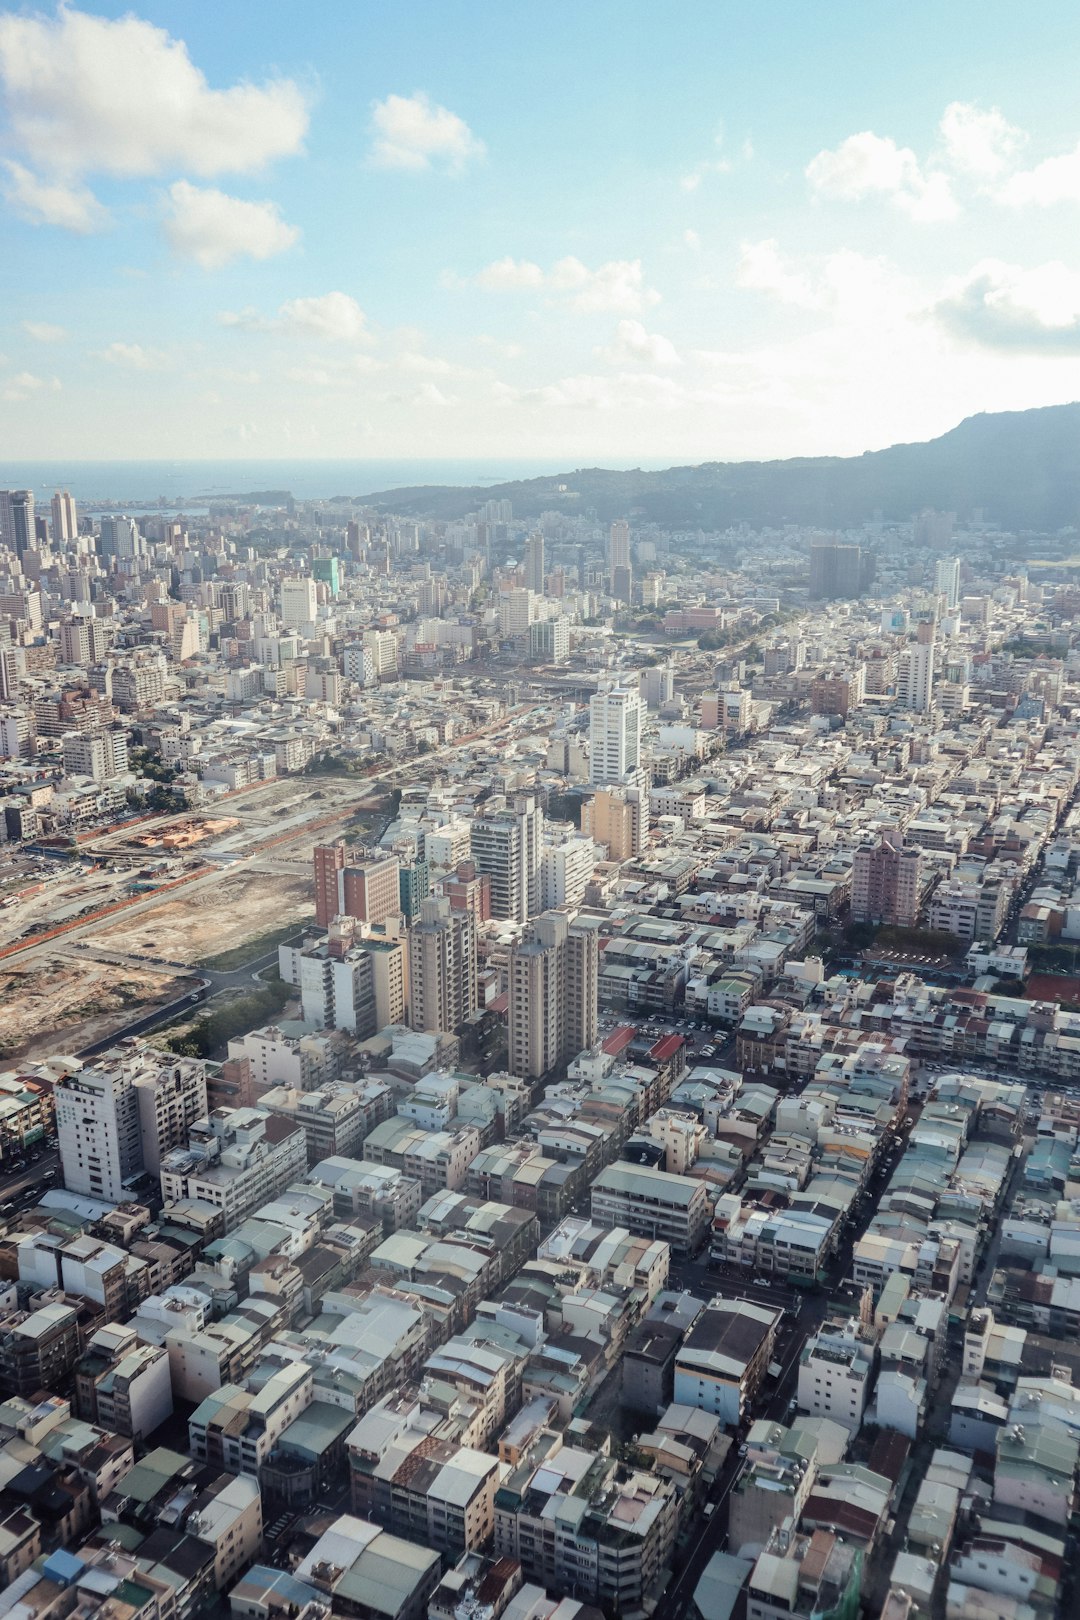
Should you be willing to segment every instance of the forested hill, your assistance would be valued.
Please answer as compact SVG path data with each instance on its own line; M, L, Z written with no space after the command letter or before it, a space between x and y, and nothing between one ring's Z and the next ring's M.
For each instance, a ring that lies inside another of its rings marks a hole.
M395 512L446 518L461 517L492 497L511 499L515 517L532 517L551 509L594 513L601 521L629 515L671 527L719 529L744 522L756 528L790 523L839 527L858 524L880 511L885 519L905 519L926 506L955 512L962 518L981 508L986 517L1006 527L1050 531L1080 522L1080 402L1025 411L972 416L939 438L850 457L799 458L765 462L712 462L651 472L592 468L487 487L431 486L390 490L363 495L370 503Z

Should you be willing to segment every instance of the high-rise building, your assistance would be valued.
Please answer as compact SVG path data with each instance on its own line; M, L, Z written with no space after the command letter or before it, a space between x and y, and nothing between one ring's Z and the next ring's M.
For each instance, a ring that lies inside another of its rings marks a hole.
M145 551L145 544L134 520L127 516L103 516L99 523L99 552L103 560L113 559L128 560L139 556Z
M501 596L499 603L500 635L504 640L528 635L530 626L537 617L537 596L529 589L513 589Z
M545 545L543 533L537 530L528 538L524 563L524 585L526 589L542 597L545 593Z
M471 853L477 872L490 878L491 917L525 923L540 910L540 879L542 856L543 813L532 794L517 795L512 804L475 818L470 831Z
M897 678L897 707L924 714L930 709L933 698L935 642L936 626L933 621L923 621L917 627L916 640L907 644L900 653Z
M633 595L633 573L631 565L628 563L619 565L611 570L611 594L617 602L627 605L631 603Z
M640 780L636 785L622 784L599 789L582 808L582 831L598 845L605 846L611 861L623 861L638 855L643 851L649 822L648 788L643 773L638 773Z
M863 589L869 565L859 545L820 541L812 545L810 553L810 571L809 592L811 599L822 600L858 597Z
M592 838L570 835L553 844L545 845L542 856L541 904L544 910L566 907L576 909L583 901L586 887L596 865L597 853Z
M92 1063L59 1081L54 1092L58 1137L65 1185L69 1190L108 1202L119 1202L129 1195L125 1186L145 1170L157 1174L163 1155L186 1142L189 1126L206 1112L206 1070L201 1060L171 1057L133 1042L125 1042Z
M398 860L396 856L377 851L365 852L353 851L343 873L343 914L371 925L377 925L400 913L401 907Z
M317 613L317 593L314 578L303 577L283 580L281 584L281 624L286 629L299 629L315 621Z
M207 1113L207 1086L205 1065L199 1059L183 1058L161 1061L158 1055L146 1053L142 1072L136 1075L134 1082L139 1121L143 1168L154 1175L159 1174L162 1157L171 1150L186 1144L190 1126Z
M638 685L632 684L600 688L590 699L590 781L595 787L619 782L630 772L638 769L641 761L642 703Z
M106 1058L58 1081L54 1091L58 1141L65 1185L70 1191L110 1202L120 1202L127 1196L124 1185L142 1172L143 1164L139 1114L133 1074L123 1063L113 1064Z
M529 657L543 663L564 663L570 656L569 619L565 616L558 616L551 619L533 621L529 627Z
M613 576L616 569L621 567L630 568L630 534L628 521L619 520L612 523L610 530L609 549L609 573Z
M13 552L21 560L25 553L35 548L34 496L32 490L0 490L0 543Z
M663 705L672 701L674 697L674 671L671 665L657 665L644 669L642 676L642 695L647 708L651 711L659 710Z
M453 910L447 899L428 897L420 903L420 919L408 932L410 1021L414 1030L453 1032L478 1009L476 927L472 912Z
M878 840L867 840L856 849L853 860L851 914L852 921L910 927L915 925L918 915L921 887L922 854L918 847L905 847L900 829L886 829Z
M408 923L418 914L421 901L428 896L430 889L430 868L427 860L418 860L399 865L399 909Z
M128 771L128 733L121 729L100 728L95 730L78 730L66 733L62 738L62 759L65 774L87 776L96 781L105 781Z
M595 1044L597 1031L598 940L592 924L571 921L567 913L551 911L539 916L511 951L509 967L509 1073L527 1079L538 1079L555 1071L581 1051Z
M935 566L935 594L945 597L948 610L956 610L960 601L960 559L956 557L940 559Z
M57 492L53 495L51 503L52 537L53 543L59 545L74 540L78 532L76 507L74 499L68 491Z
M339 843L332 845L317 845L314 852L316 924L327 929L335 916L349 916L372 925L377 925L400 913L399 864L395 855L376 850L371 851Z

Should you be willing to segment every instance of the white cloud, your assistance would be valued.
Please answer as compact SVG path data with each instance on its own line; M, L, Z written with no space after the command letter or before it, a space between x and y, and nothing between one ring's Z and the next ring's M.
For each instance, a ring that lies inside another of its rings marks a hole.
M81 234L89 234L100 229L107 223L108 213L84 185L56 179L44 179L33 173L24 165L13 160L6 160L3 165L8 177L3 189L4 197L20 215L32 223L53 225Z
M980 179L994 179L1006 169L1025 138L1024 133L1007 121L998 108L984 110L971 103L952 102L945 110L939 125L947 160L954 169Z
M282 304L275 317L267 317L250 308L238 312L222 311L218 318L221 324L248 330L284 332L335 342L352 343L368 341L370 336L364 313L354 298L340 291L333 291L322 295L295 298Z
M1033 205L1047 207L1059 204L1080 202L1080 144L1073 151L1055 156L1045 160L1028 170L1016 173L1004 184L998 195L999 201L1012 206Z
M683 233L683 244L692 251L699 251L701 247L701 239L699 234L695 229L687 228Z
M23 371L5 379L1 395L5 401L14 402L24 400L46 391L59 392L63 386L57 377L44 378L28 371Z
M575 256L564 257L545 271L536 263L507 256L484 267L471 278L443 277L446 285L476 285L491 291L511 291L543 289L575 310L583 313L606 312L636 315L660 300L660 294L645 284L641 260L611 260L591 270Z
M68 335L64 327L50 323L25 320L22 323L23 330L38 342L47 343L53 343L61 341Z
M590 271L578 258L571 256L558 261L549 272L548 282L554 291L568 294L571 307L582 312L608 311L619 313L635 313L660 301L660 294L645 285L641 260L611 260Z
M163 351L135 343L115 341L99 352L97 357L112 365L129 370L148 371L161 370L168 364L168 357Z
M483 157L486 148L460 117L432 101L424 92L417 91L410 97L391 95L373 104L371 122L375 137L368 160L374 167L418 171L437 165L458 173L469 161Z
M736 284L740 287L769 293L783 303L809 309L821 307L821 294L805 273L793 269L783 261L776 239L768 239L755 243L743 243L736 273Z
M1030 269L988 258L951 284L934 310L939 320L953 334L991 349L1074 356L1080 352L1080 273L1055 260Z
M681 365L681 357L673 344L663 335L649 333L640 321L626 318L618 324L613 342L607 347L596 350L597 357L614 366L642 365L665 368Z
M823 150L807 165L806 176L813 190L820 196L846 201L860 201L872 196L884 196L915 220L926 223L950 219L956 216L957 208L948 177L939 171L924 171L911 148L900 147L891 138L864 131L846 138L835 150Z
M163 225L172 250L182 257L193 259L205 269L217 269L242 254L262 261L284 251L298 240L300 232L282 219L277 205L271 202L252 202L232 197L217 189L197 187L186 181L178 181L169 188L170 211Z
M490 264L477 273L475 280L476 284L486 289L499 291L524 289L544 286L545 274L540 266L530 261L513 259L510 255Z
M285 78L259 86L241 83L223 91L210 88L203 73L191 61L185 44L154 25L130 14L113 20L62 7L54 18L10 14L0 16L0 87L12 139L37 167L64 179L95 172L124 177L147 176L181 168L205 177L227 172L250 172L272 159L298 151L309 125L305 96L297 84Z

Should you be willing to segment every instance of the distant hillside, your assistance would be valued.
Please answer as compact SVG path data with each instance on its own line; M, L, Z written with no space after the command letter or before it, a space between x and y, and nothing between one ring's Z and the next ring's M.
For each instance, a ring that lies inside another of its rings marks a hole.
M545 510L592 511L603 521L630 514L671 527L719 529L742 522L758 527L791 523L837 527L861 523L879 509L886 519L903 520L925 507L957 512L962 518L978 508L1008 528L1051 531L1080 522L1080 402L1025 411L973 416L934 441L896 446L852 458L823 457L764 462L708 463L653 472L588 469L487 487L432 486L384 491L362 497L371 503L396 512L445 518L461 517L492 497L511 499L515 517L532 517Z

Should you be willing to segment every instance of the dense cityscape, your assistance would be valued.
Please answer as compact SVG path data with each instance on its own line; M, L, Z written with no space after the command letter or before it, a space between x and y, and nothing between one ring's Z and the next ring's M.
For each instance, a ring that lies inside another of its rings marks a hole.
M666 525L637 511L602 519L565 483L536 517L495 493L462 518L422 517L362 498L301 501L270 491L137 510L121 490L89 506L63 491L0 490L0 1615L19 1620L502 1620L782 1620L1049 1620L1071 1612L1080 1435L1080 592L1075 531L1028 532L930 507L845 528Z

